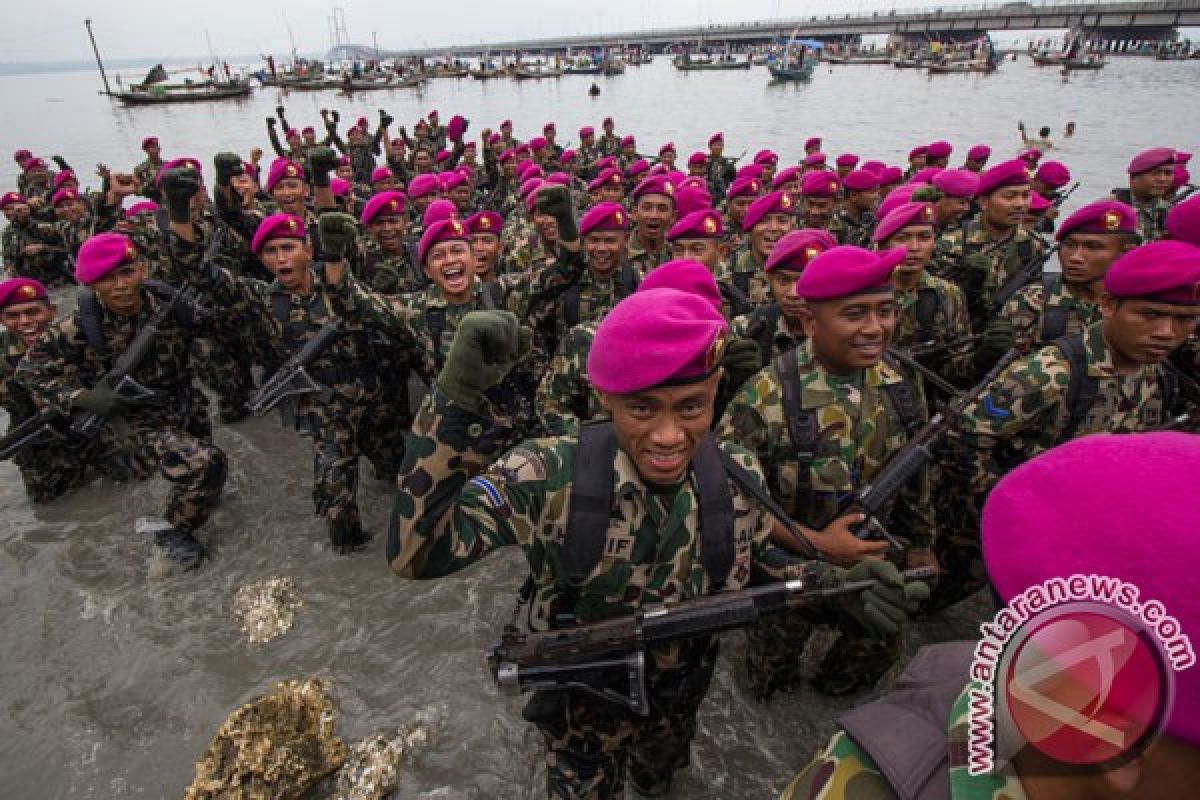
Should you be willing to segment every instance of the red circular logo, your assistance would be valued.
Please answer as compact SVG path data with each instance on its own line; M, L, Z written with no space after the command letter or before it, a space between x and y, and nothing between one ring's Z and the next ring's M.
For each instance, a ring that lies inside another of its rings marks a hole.
M1006 666L1001 673L1008 714L1023 740L1047 756L1062 763L1100 765L1124 759L1141 751L1161 728L1170 705L1173 676L1156 641L1131 617L1116 608L1099 604L1083 603L1059 607L1032 620L1014 640L1005 655Z

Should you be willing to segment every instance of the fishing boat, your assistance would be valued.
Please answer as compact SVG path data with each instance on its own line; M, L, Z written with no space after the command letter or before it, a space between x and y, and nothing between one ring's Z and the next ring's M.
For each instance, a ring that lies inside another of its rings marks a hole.
M997 66L989 60L976 60L972 61L954 61L928 65L927 71L930 75L975 73L988 74L996 71Z
M512 71L512 75L517 81L536 80L561 77L564 73L562 69L545 67L527 66L518 66Z
M896 58L891 61L893 67L899 69L922 69L928 66L930 62L922 58Z
M796 30L784 46L778 62L768 61L767 68L774 82L793 82L810 80L818 64L818 55L824 45L818 40L796 40Z
M216 82L203 82L179 84L135 84L126 91L109 92L110 96L114 97L125 105L136 106L179 103L205 102L248 97L253 87L246 81Z
M1098 70L1104 68L1107 63L1103 57L1095 55L1090 55L1082 58L1072 59L1063 62L1062 67L1066 71Z
M281 78L276 83L277 87L292 91L316 91L340 88L342 83L335 78L323 75L312 77L303 77Z
M1064 53L1057 53L1041 52L1039 53L1031 53L1030 57L1034 64L1040 67L1055 66L1061 66L1069 60L1068 54Z
M480 80L488 80L503 77L507 74L504 70L492 67L480 67L482 68L470 71L471 77Z
M673 62L675 68L681 71L701 71L750 69L751 65L750 60L740 61L731 56L725 56L715 59L703 58L699 59L695 58L686 53L681 56L676 57Z
M603 60L601 64L601 73L605 76L615 76L624 74L625 70L625 66L624 62L617 58L613 57L608 57Z
M420 76L398 77L394 73L386 76L362 77L350 80L349 87L351 91L366 91L388 89L401 89L418 87L424 82ZM341 84L342 88L347 88L344 79Z

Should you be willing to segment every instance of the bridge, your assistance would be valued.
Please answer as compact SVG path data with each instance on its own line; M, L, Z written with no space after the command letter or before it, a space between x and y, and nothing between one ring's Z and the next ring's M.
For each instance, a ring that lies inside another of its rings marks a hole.
M992 32L1080 28L1088 31L1089 39L1113 43L1174 40L1177 28L1200 26L1200 0L1159 0L1155 2L1068 2L1064 0L1039 0L1035 2L1009 2L967 6L780 19L731 24L696 26L489 43L485 48L478 43L405 50L382 50L369 46L346 44L332 48L326 57L331 60L361 60L450 56L463 58L478 56L483 49L496 55L512 52L545 55L615 46L638 47L651 52L686 43L701 41L710 47L765 45L796 32L799 36L830 41L849 41L865 35L888 34L910 41L967 40Z

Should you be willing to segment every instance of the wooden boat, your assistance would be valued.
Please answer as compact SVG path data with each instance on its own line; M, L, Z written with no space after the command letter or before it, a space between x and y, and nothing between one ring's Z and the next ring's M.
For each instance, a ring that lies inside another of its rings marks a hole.
M468 77L471 73L468 67L455 68L453 67L436 67L427 73L427 77L432 78L450 78L455 79Z
M805 81L810 80L816 68L818 62L814 59L806 59L799 64L781 65L768 64L768 70L774 80L780 82Z
M519 81L528 80L536 80L548 78L556 78L561 77L563 73L563 69L543 69L527 67L519 67L512 71L513 78Z
M341 82L335 78L327 76L320 76L309 78L283 78L276 84L281 88L291 91L317 91L329 89L336 89L341 87Z
M927 60L915 58L897 58L890 61L893 67L899 69L922 69L930 65Z
M997 69L995 64L989 61L960 61L941 64L931 64L926 68L929 75L974 73L989 74Z
M697 60L686 57L678 57L673 62L676 69L683 71L701 71L750 69L751 65L750 61L738 61L731 58L727 60L720 59L716 60Z
M1085 58L1068 60L1063 63L1063 69L1070 71L1089 70L1098 70L1103 68L1107 62L1102 58L1092 57L1090 58Z
M478 80L488 80L503 77L507 74L504 70L495 68L491 69L484 69L472 70L470 74L474 78Z
M1070 60L1066 53L1032 53L1031 58L1034 64L1038 66L1061 66Z
M602 74L603 69L600 65L580 65L574 64L564 68L563 73L569 75L597 75Z
M611 59L604 62L601 66L601 70L602 74L609 77L624 74L625 70L625 64L620 61L615 59Z
M419 86L423 81L422 77L415 76L404 78L398 78L394 75L386 77L351 79L350 84L351 91L365 91L387 89L394 89L413 88ZM340 85L345 88L344 79Z
M238 81L229 83L163 84L135 85L128 91L111 92L111 95L126 105L150 105L180 103L203 102L247 97L252 92L252 86L247 82Z

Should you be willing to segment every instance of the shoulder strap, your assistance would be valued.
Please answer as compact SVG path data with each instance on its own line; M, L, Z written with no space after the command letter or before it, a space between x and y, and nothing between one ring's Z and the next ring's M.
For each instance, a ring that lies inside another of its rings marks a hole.
M811 479L807 466L815 456L818 423L816 414L811 410L801 408L799 371L794 351L779 355L773 364L782 386L784 416L797 461L801 464L797 477L797 496L807 498L811 493Z
M1082 334L1075 334L1058 338L1051 343L1059 349L1068 360L1070 371L1066 396L1066 407L1068 411L1068 422L1059 440L1060 443L1073 439L1095 402L1098 394L1098 380L1088 375L1086 354L1083 344Z
M750 273L746 272L736 272L732 274L733 284L742 295L749 296L750 289L749 285L750 281Z
M101 307L93 289L81 286L77 291L77 302L79 323L89 347L103 360L107 358L110 353L103 332Z
M573 284L566 289L562 297L563 307L563 315L567 330L579 325L581 288L578 284Z
M481 300L486 310L495 310L499 309L503 310L505 301L503 288L497 283L483 283L481 290Z
M446 309L441 307L433 307L427 309L425 313L425 319L431 335L435 355L440 347L447 325L447 316Z
M715 590L719 590L724 584L733 568L735 557L734 511L729 480L716 440L710 431L702 441L692 460L692 469L696 477L700 509L700 547L699 558L706 571Z
M1052 294L1057 293L1062 285L1061 273L1045 272L1042 277L1042 284L1045 294L1041 329L1039 341L1044 342L1053 341L1065 335L1067 331L1067 309L1059 305L1051 305L1049 301Z
M617 291L616 294L618 299L623 299L636 291L640 283L638 275L632 264L625 260L621 265L617 277L616 287Z
M922 340L928 340L935 335L936 326L935 322L938 311L942 304L941 294L932 287L924 287L917 290L917 297L914 309L918 327Z
M1169 361L1165 361L1162 366L1161 384L1162 396L1162 419L1167 419L1173 413L1180 394L1181 377L1186 378L1186 376L1182 376L1180 370Z
M566 536L562 552L562 561L569 583L574 587L581 585L602 557L611 508L612 472L617 450L617 444L611 421L581 425L577 448L574 456Z
M898 416L907 436L912 436L921 428L922 423L912 383L906 378L899 383L887 384L883 386L884 393L892 407ZM884 361L901 375L905 375L904 368L893 360L890 355L885 354Z

